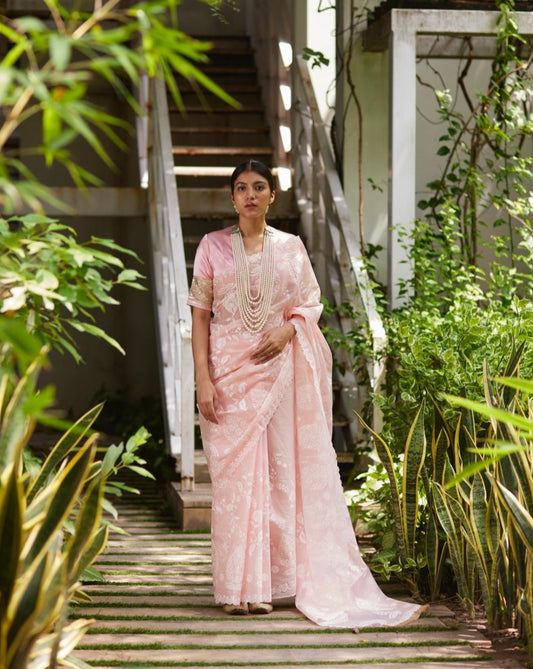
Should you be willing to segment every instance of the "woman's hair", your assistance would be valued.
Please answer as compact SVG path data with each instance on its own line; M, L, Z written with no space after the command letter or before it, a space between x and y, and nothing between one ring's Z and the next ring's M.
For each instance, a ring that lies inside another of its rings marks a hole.
M254 159L250 159L238 165L233 172L230 181L232 195L233 194L235 182L240 175L244 172L256 172L265 178L269 185L271 192L275 192L274 178L270 169L263 163Z

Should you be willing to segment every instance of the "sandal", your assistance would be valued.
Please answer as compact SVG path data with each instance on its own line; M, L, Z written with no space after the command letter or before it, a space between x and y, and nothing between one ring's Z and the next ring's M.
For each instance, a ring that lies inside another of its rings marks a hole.
M249 612L249 608L247 603L241 603L237 605L229 604L225 604L222 608L225 613L229 615L247 615Z
M273 605L269 603L262 602L258 603L249 603L248 609L251 614L270 614L273 610Z

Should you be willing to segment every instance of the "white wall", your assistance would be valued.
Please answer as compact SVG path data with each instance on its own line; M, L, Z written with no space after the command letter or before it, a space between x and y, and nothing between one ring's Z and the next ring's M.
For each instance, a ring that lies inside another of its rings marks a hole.
M317 100L322 117L326 122L330 122L333 114L335 102L335 2L331 0L307 0L307 47L317 52L321 52L330 61L328 66L323 66L311 68L311 77L316 94ZM320 7L322 11L318 12Z
M378 260L378 277L382 282L387 282L387 237L388 117L389 112L388 51L376 52L364 52L359 44L353 61L352 74L363 110L363 145L364 225L366 243L379 244L384 247ZM427 183L441 175L445 159L438 156L439 138L445 132L445 127L438 118L436 101L433 88L442 89L449 88L457 103L457 109L467 114L468 110L457 84L457 78L465 64L464 60L449 58L421 59L417 64L416 113L416 144L413 148L416 159L416 202L428 195ZM358 169L357 145L358 139L357 116L355 106L351 104L346 118L344 152L344 184L347 201L356 226L359 202L357 189ZM472 63L464 83L470 92L486 90L490 74L490 61L478 59ZM375 191L370 184L369 179L382 188L382 192ZM417 211L417 215L424 216L423 212Z

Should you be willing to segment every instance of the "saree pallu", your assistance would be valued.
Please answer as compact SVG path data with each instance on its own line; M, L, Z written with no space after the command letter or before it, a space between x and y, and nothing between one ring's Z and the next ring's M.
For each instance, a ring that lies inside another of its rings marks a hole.
M195 266L195 276L212 283L214 316L210 334L210 373L217 392L218 425L199 419L212 483L212 530L214 597L218 603L265 602L294 595L297 608L313 622L327 627L396 626L416 616L420 606L392 599L382 593L360 554L344 497L335 452L331 443L331 352L317 324L322 309L318 287L303 245L298 238L276 231L276 281L272 315L264 330L291 320L297 333L276 359L256 366L249 358L261 335L249 334L239 324L232 264L227 248L227 234L223 230L207 241ZM251 282L257 279L259 264L250 258Z

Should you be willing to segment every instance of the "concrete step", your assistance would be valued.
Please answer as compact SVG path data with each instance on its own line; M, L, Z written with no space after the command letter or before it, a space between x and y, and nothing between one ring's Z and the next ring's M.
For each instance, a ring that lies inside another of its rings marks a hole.
M255 129L259 127L263 128L265 124L264 110L257 105L253 108L239 109L232 108L227 106L208 110L199 105L187 109L186 117L176 108L169 109L169 113L170 123L173 128L178 126L185 127L189 124L194 127L219 127L221 130L246 127Z
M186 110L199 105L211 108L229 105L217 95L209 90L203 89L198 91L194 90L185 90L180 85L180 92ZM256 84L250 83L246 85L233 86L228 84L221 86L223 90L241 105L246 108L255 106L261 98L261 92ZM169 107L174 104L173 98L169 98Z
M216 145L220 147L249 147L250 145L260 147L270 146L270 142L267 129L263 126L247 128L238 128L200 127L188 126L184 124L175 126L171 130L173 144L185 147L190 146L198 146L203 142L208 145Z
M181 667L202 669L234 665L258 669L274 665L287 668L304 667L324 668L369 667L373 669L450 669L453 665L465 669L517 669L521 666L510 656L494 656L488 639L479 632L462 625L454 617L453 611L443 604L433 604L427 616L405 628L391 629L365 629L356 634L351 630L329 630L317 627L298 612L292 598L277 601L272 615L237 618L225 615L212 599L211 550L210 534L176 532L174 519L162 513L158 501L161 497L153 482L142 482L149 504L137 497L144 524L153 529L142 535L112 535L107 549L97 562L106 582L85 585L84 589L93 599L89 605L73 609L72 616L92 618L94 622L73 655L98 669L114 666L175 669ZM132 500L117 500L119 524L129 531L139 525L132 514ZM406 594L397 585L383 588L398 598ZM145 511L153 503L151 514Z

